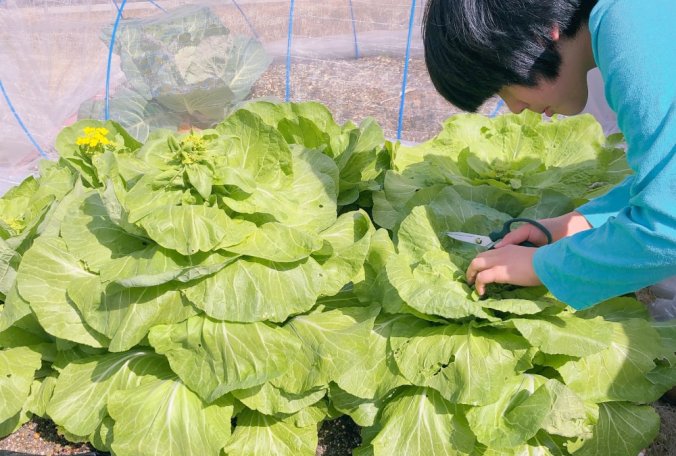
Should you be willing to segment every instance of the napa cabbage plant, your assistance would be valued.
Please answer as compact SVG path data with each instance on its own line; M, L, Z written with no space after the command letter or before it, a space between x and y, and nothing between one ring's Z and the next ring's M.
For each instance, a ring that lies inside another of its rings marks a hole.
M482 122L492 129L525 130L542 146L545 132L565 132L585 154L535 166L526 160L527 173L504 157L491 161L464 145L450 159L439 141L479 141L485 149L503 152L507 133L480 136L474 116L461 116L448 124L457 129L411 151L386 142L375 121L338 125L325 107L316 103L282 104L248 103L211 128L179 134L158 128L140 142L118 123L84 120L64 129L57 139L58 161L41 163L40 176L29 178L0 198L0 435L10 434L34 415L51 419L68 440L91 442L96 448L117 455L315 455L321 423L346 414L363 429L358 455L427 454L492 455L610 455L639 453L656 435L660 420L648 404L676 383L676 325L651 322L644 307L631 297L618 298L577 313L540 288L494 287L484 299L476 295L464 279L465 267L477 250L461 246L442 233L449 230L488 231L514 214L556 214L581 201L627 173L618 151L603 146L588 118L545 125L526 114ZM381 216L379 197L389 201L394 229L376 228L368 215ZM415 188L392 186L392 177L409 179ZM552 172L569 183L563 186L554 178L531 178ZM566 195L568 185L580 185L575 194ZM514 165L513 173L491 172ZM429 166L438 153L440 165Z
M556 118L546 122L536 113L526 111L519 115L509 114L492 119L479 115L454 116L446 121L440 134L426 142L416 145L399 147L393 155L391 169L384 175L384 189L374 195L373 220L380 226L394 230L413 207L428 203L439 192L451 185L465 200L482 201L515 217L545 218L564 213L589 200L606 192L630 173L621 144L621 136L605 137L600 126L590 114L566 118Z
M213 10L203 6L183 6L150 18L122 20L117 28L113 50L119 56L121 69L126 80L110 97L108 106L110 117L118 122L136 138L145 141L152 130L160 128L175 128L180 125L189 125L201 128L210 127L219 122L236 105L248 97L253 85L267 69L272 60L257 38L232 33ZM79 119L91 118L104 119L106 102L98 97L82 103L78 115ZM111 40L112 26L102 33L102 39L108 47Z

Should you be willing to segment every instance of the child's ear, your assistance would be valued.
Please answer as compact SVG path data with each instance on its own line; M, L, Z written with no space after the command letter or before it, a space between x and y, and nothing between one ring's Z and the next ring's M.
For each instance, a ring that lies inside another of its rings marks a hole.
M554 42L558 42L560 38L560 29L558 25L559 24L554 24L550 32L550 36Z

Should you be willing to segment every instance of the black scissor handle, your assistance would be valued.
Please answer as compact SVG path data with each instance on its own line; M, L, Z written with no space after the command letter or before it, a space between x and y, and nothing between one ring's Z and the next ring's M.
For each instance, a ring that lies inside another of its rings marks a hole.
M539 229L547 238L547 244L551 244L553 240L551 233L543 224L535 220L527 218L512 218L505 222L501 230L492 232L489 234L489 238L494 242L504 238L507 234L511 232L511 224L519 222L524 222L532 225ZM536 247L533 243L526 241L518 245L529 247Z

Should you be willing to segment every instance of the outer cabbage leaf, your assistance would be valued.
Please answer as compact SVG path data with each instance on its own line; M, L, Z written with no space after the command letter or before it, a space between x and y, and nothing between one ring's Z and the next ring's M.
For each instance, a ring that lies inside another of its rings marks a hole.
M351 367L339 376L331 379L345 395L352 396L355 400L360 399L371 401L379 401L388 396L398 386L411 384L400 373L388 347L388 340L394 324L401 321L407 321L408 316L402 314L390 316L378 316L373 324L373 328L370 333L366 342L367 350L359 350L359 357L354 357Z
M20 255L29 247L31 242L39 232L41 226L59 200L73 188L73 176L67 169L60 172L47 172L46 176L37 180L31 176L25 179L22 183L8 191L0 199L0 237L5 245L3 257L13 251ZM11 284L11 275L2 281L5 291ZM51 180L55 185L52 189L48 184ZM44 188L40 187L44 181Z
M43 417L47 416L46 410L49 402L52 398L54 389L56 385L57 379L57 375L49 375L43 378L34 380L31 386L31 392L24 407L31 413L38 416Z
M612 324L599 317L592 319L582 319L570 314L562 313L555 316L547 317L541 317L537 319L511 319L510 321L523 336L534 346L539 348L542 352L550 354L559 354L577 357L582 357L591 355L605 349L609 346L614 329Z
M88 324L111 339L108 349L113 352L128 350L141 342L154 325L177 323L197 314L197 310L186 300L174 284L165 284L157 286L127 288L113 284L104 288L96 277L91 279L81 280L74 280L69 284L68 295L80 310Z
M661 380L645 375L656 368L655 360L673 354L663 344L659 335L646 320L634 319L619 323L609 322L613 329L608 348L585 357L566 361L556 367L567 386L585 400L594 402L625 401L644 403L658 399L665 392L673 386L673 378L666 377Z
M565 214L574 210L576 206L580 205L584 201L567 196L557 191L547 188L542 191L540 199L534 204L524 209L517 217L529 218L537 220L545 218L550 218Z
M29 251L25 254L17 275L17 281L19 293L29 304L43 328L49 333L60 338L95 347L100 347L107 344L107 338L85 323L80 312L67 295L67 290L72 281L88 279L94 277L82 268L76 258L68 252L65 242L58 238L44 236L37 239Z
M659 432L659 416L652 407L636 405L624 402L608 402L599 404L599 420L592 437L584 442L581 448L577 449L574 454L578 456L617 455L631 455L638 454L652 442Z
M250 388L233 391L233 396L251 410L255 410L266 415L275 415L279 417L296 413L318 402L326 396L326 389L322 388L311 390L301 394L295 394L289 393L269 383Z
M81 359L70 363L61 371L55 387L53 396L47 408L47 413L55 422L76 435L87 435L94 432L106 415L106 406L111 394L118 390L124 390L153 380L171 372L164 358L149 351L134 350L129 352L100 355ZM144 402L140 401L131 405L136 406Z
M289 356L288 369L285 373L270 382L275 386L290 393L300 394L317 387L327 386L332 380L342 386L354 385L355 373L351 371L356 359L369 358L371 336L375 318L379 309L375 306L363 307L341 308L323 312L317 312L293 318L285 327L295 334L301 340L300 349ZM368 377L364 380L369 381Z
M143 249L107 262L101 269L100 276L102 283L114 282L125 287L147 287L164 284L175 280L181 282L189 282L214 273L218 271L230 263L237 260L240 256L223 251L203 252L190 256L184 256L172 250L165 249L157 245L151 245Z
M188 256L200 252L209 252L219 247L224 247L238 244L251 234L255 228L252 224L239 220L234 220L227 216L224 210L213 207L189 205L181 206L167 206L156 208L155 212L147 215L139 221L150 237L163 247L175 250L181 254Z
M676 353L676 320L673 319L665 321L656 321L651 323L653 327L661 337L661 340L666 349L672 352Z
M127 214L126 218L129 223L137 223L138 221L151 214L155 214L168 206L177 206L182 203L184 195L183 189L160 184L156 183L156 174L146 174L137 181L134 182L132 187L127 191L119 187L115 190L121 192L117 196L119 201L123 206Z
M108 402L108 411L115 422L111 447L113 453L121 455L155 455L159 453L175 456L181 456L189 454L209 455L218 456L224 443L230 436L233 411L232 397L226 396L210 404L203 402L200 398L177 379L170 376L166 376L140 385L113 392Z
M113 438L113 432L114 422L108 414L102 421L98 428L88 437L90 444L95 448L100 451L110 452Z
M511 217L507 214L476 202L467 200L452 187L448 187L437 194L429 204L413 208L408 216L404 219L396 232L397 246L400 253L407 253L415 259L420 257L433 248L440 248L462 257L468 261L484 249L451 239L446 233L450 231L459 231L475 233L489 233L502 226L504 222Z
M7 329L0 332L0 349L26 347L41 354L43 360L49 362L53 361L56 350L53 337L43 331L34 320L34 316L30 315L19 320L12 326Z
M31 310L28 302L21 297L18 292L16 280L5 297L4 302L0 311L0 332L9 328L24 317L30 314Z
M329 391L329 397L331 402L331 406L340 412L349 416L358 425L364 427L374 426L383 404L383 400L364 399L354 396L344 391L334 384L332 384Z
M406 387L400 390L383 409L379 432L371 442L375 456L399 454L422 455L463 455L471 453L475 444L475 438L469 428L460 408L455 406L435 390L427 388Z
M8 219L12 219L23 218L25 210L39 189L39 182L34 176L29 176L16 186L11 188L4 194L0 198L0 223L2 239L6 239L12 235L12 230L15 233L23 228L20 224L13 229Z
M121 227L111 221L103 201L97 192L92 191L84 194L80 205L78 200L71 207L61 225L61 236L65 241L68 249L84 262L90 272L99 272L102 267L113 258L123 257L143 248L150 240L130 234Z
M444 398L455 403L471 405L486 405L496 401L501 397L510 379L529 368L533 354L529 344L522 338L510 332L478 327L472 323L465 325L430 326L426 321L412 319L395 323L390 336L390 346L400 372L414 385L434 388L442 394Z
M314 306L322 285L323 269L313 258L309 257L304 261L292 263L274 263L252 258L235 261L211 276L202 279L190 287L183 290L184 294L197 308L201 309L212 318L237 322L248 322L263 321L282 322L292 315L307 311Z
M331 252L327 260L320 257L324 250L316 257L320 262L324 271L324 280L321 294L329 296L335 295L361 271L368 252L372 233L374 229L368 215L362 211L356 211L343 214L338 219L335 224L320 233L320 238L328 245L327 249Z
M275 222L270 222L262 225L249 236L240 243L225 248L230 252L277 262L295 262L306 258L313 252L320 249L322 245L321 239L312 233L308 233L304 231Z
M298 412L283 418L284 421L288 423L293 423L296 427L303 428L308 426L315 425L318 430L321 424L324 420L336 418L341 415L329 407L327 400L323 399L302 409Z
M360 299L369 302L381 303L385 312L392 313L400 313L405 304L388 278L385 266L389 260L397 255L396 250L387 230L379 229L371 237L369 252L364 265L364 279L354 284L354 292Z
M3 422L0 422L0 437L4 437L14 433L22 427L25 423L29 421L31 417L28 412L24 409L22 409L13 416Z
M470 287L465 283L458 280L463 270L450 260L448 254L440 250L432 250L424 255L416 265L411 267L412 259L405 255L399 255L390 259L386 266L387 276L405 303L412 308L423 314L440 316L445 318L462 319L472 317L491 318L483 309L480 302L474 300Z
M64 160L53 161L43 160L38 163L39 176L38 180L39 186L33 196L34 200L38 200L48 195L54 196L55 200L59 201L65 197L68 193L72 191L77 180L77 176L73 172Z
M571 437L590 437L598 414L595 405L589 412L586 404L570 390L559 381L538 376L526 374L520 377L512 377L498 401L491 404L470 409L467 413L467 420L478 441L492 448L510 449L524 444L533 437L542 429L550 433Z
M620 322L632 319L637 319L650 320L650 315L647 306L634 298L628 297L617 297L595 305L581 311L577 311L575 315L581 318L592 319L599 316L608 321Z
M516 315L532 315L537 314L549 309L550 310L564 307L564 304L546 299L539 298L528 299L530 296L517 297L521 293L515 293L516 297L507 296L502 296L498 293L494 293L498 296L492 296L481 300L480 304L483 308Z
M197 393L205 402L210 402L231 391L258 386L283 373L287 367L286 360L287 354L300 350L300 344L284 329L265 323L232 323L215 321L207 317L195 316L180 324L157 326L152 329L149 336L150 344L160 353L167 357L172 368L187 386Z
M264 415L254 411L246 410L237 416L237 426L231 437L224 448L225 453L230 456L256 456L266 454L284 456L314 456L318 445L317 425L313 424L303 427L298 427L291 422Z
M223 203L232 210L247 215L249 219L264 221L276 221L286 226L310 232L319 232L335 224L337 213L336 199L338 190L338 170L336 164L330 158L318 151L293 148L293 178L278 185L272 185L257 181L256 187L252 192L236 191L222 198Z
M35 373L41 367L41 354L27 347L17 347L3 350L0 350L0 423L7 421L20 412L29 396L31 386Z
M217 132L222 136L231 138L232 149L226 155L226 167L242 168L249 172L256 182L270 188L278 187L285 183L295 172L293 168L291 150L278 130L265 124L260 117L246 110L240 110L232 114L216 127Z

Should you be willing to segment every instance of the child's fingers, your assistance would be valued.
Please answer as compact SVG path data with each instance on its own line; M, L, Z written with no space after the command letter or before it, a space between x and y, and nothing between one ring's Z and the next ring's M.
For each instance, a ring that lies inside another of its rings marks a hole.
M501 240L495 245L495 248L500 248L509 245L518 245L524 242L529 240L535 243L534 240L530 239L531 233L531 225L524 225L509 233Z

